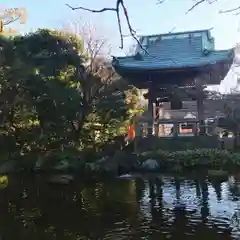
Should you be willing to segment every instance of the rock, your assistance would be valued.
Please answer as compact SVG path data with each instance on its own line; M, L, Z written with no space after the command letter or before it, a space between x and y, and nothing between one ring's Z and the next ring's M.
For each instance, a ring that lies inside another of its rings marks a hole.
M99 167L98 163L94 162L89 162L85 163L85 168L86 170L95 171L96 172L100 170Z
M98 167L98 170L105 172L117 174L118 170L118 161L115 161L115 160L108 157L104 157L102 158L96 163Z
M124 151L116 151L116 152L113 157L103 157L97 161L88 163L86 163L86 168L90 170L90 171L101 172L107 172L112 174L117 175L128 173L135 169L139 168L139 166L138 157L132 154L123 152Z
M63 171L64 170L68 170L70 166L69 161L65 160L62 160L58 162L53 168L55 170Z
M124 174L119 176L118 177L118 178L123 179L131 179L134 177L130 174Z
M118 164L119 168L119 170L121 169L122 174L130 172L135 170L139 168L138 156L134 155L136 154L126 153L122 151L117 151L114 156L113 159Z
M55 162L54 166L51 167L52 171L53 170L64 172L68 172L74 170L83 170L85 167L85 162L83 160L77 159L64 159L59 161L59 160Z
M99 164L104 163L110 158L107 156L101 158L97 161Z
M154 159L147 159L144 163L143 161L142 168L142 169L147 170L154 171L152 170L156 170L160 167L159 166L158 162Z
M94 172L101 173L105 172L117 174L118 168L118 163L111 158L107 157L102 157L102 158L94 162L90 162L86 163L86 169L90 169L89 170Z
M6 162L0 165L0 174L10 173L15 171L16 169L15 170L16 166L16 162L12 160L13 161L9 160L11 161L6 161Z
M59 175L54 175L50 177L47 181L50 183L63 184L68 184L75 179L73 177L72 175L68 175L58 174Z

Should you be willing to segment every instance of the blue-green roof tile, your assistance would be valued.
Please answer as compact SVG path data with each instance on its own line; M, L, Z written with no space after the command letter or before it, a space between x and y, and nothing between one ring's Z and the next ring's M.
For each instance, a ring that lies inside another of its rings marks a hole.
M143 51L138 45L136 53L139 56L121 57L114 58L113 62L113 66L128 69L158 70L185 68L192 68L215 64L218 62L233 59L233 49L225 50L215 50L214 40L211 36L209 30L202 30L204 31L185 32L141 37L140 40L142 45L146 51Z

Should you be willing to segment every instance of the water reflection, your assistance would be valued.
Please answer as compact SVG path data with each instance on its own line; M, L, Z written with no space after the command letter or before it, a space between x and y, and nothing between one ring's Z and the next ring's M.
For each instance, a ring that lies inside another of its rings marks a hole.
M69 186L63 186L46 183L46 177L26 176L10 176L8 187L0 190L0 234L2 238L14 240L23 239L67 239L71 240L84 239L190 239L201 239L205 237L209 239L239 239L238 230L229 227L233 214L238 210L239 184L236 176L224 180L212 179L202 176L196 179L190 179L166 176L140 177L130 180L119 179L107 182L89 182L75 181Z

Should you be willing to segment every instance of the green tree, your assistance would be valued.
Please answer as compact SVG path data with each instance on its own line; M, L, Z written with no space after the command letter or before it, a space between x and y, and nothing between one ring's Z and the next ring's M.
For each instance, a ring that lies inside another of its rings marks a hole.
M79 57L79 51L83 51L83 46L80 40L64 36L60 32L45 30L40 30L34 33L24 36L19 36L12 38L2 38L1 44L3 48L1 66L2 70L1 93L0 92L1 105L2 127L4 136L3 141L13 149L7 151L13 153L18 149L17 153L21 155L25 153L36 149L45 151L48 149L56 149L71 144L71 139L70 122L76 119L80 104L81 99L77 89L77 84L75 80L76 73L72 70L83 63L83 57ZM11 140L5 141L11 137ZM8 132L12 132L11 136Z
M58 159L63 157L79 158L79 150L84 151L91 144L95 153L107 143L116 141L115 137L126 132L126 125L133 116L131 109L136 107L138 91L117 76L110 66L109 62L95 54L93 58L85 49L83 40L76 35L65 32L53 31L45 29L41 29L28 35L12 37L1 37L0 42L1 51L0 92L0 130L4 159L24 157L42 156L46 159Z
M226 104L225 103L224 109L226 117L219 118L218 122L218 126L222 128L227 130L228 132L232 132L233 134L235 139L234 143L234 147L237 148L238 146L239 137L240 129L239 109L240 108L234 108Z

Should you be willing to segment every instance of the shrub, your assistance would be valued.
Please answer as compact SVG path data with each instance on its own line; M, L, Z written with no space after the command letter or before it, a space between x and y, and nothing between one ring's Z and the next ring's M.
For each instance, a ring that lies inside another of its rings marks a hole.
M160 151L145 152L140 155L144 159L152 158L157 160L162 168L171 170L176 169L180 170L184 169L193 170L201 168L212 169L229 169L240 166L240 153L233 153L226 150L214 149L197 149L193 150L177 151L172 152L159 150Z

